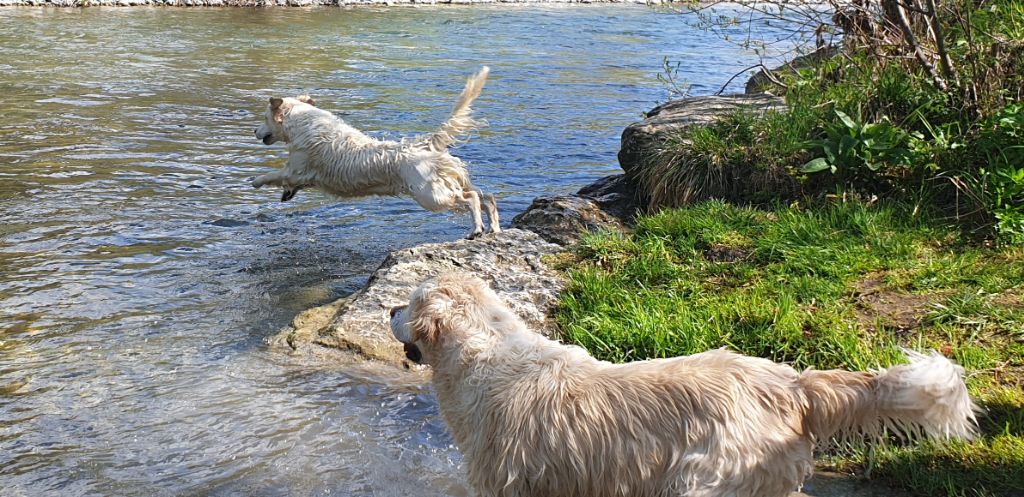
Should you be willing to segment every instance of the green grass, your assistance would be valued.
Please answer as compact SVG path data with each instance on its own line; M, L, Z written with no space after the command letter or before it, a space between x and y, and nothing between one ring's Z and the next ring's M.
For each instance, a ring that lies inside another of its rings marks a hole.
M966 243L960 233L897 205L874 205L840 201L813 208L783 207L764 211L714 201L641 218L633 234L596 233L583 238L572 260L559 261L571 276L557 318L564 337L607 360L622 361L691 354L725 346L740 352L804 367L866 369L902 362L899 346L938 349L967 368L969 389L990 412L981 425L985 435L980 441L942 446L893 447L875 450L870 460L860 451L831 460L836 467L862 470L870 463L873 475L923 495L1014 495L1024 492L1024 378L1024 250L1017 248L988 248Z
M907 52L884 52L893 40L874 40L869 44L850 42L841 55L795 73L786 70L780 77L786 86L773 89L785 98L786 112L736 112L708 125L688 127L666 134L645 153L636 178L652 209L683 207L712 198L755 205L818 196L840 189L942 209L965 227L1001 243L1024 245L1024 103L1024 44L1019 36L1024 22L1014 17L1024 11L1019 0L997 0L981 3L958 0L940 8L945 40L964 91L943 88Z

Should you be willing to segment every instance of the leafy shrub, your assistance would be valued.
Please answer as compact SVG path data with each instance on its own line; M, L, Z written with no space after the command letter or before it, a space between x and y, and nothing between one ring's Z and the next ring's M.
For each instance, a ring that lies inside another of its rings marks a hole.
M651 154L639 180L648 195L653 208L680 207L711 198L757 204L823 197L841 190L867 196L904 199L920 207L937 208L967 231L1009 243L1024 243L1024 129L1020 99L1024 97L1024 3L1017 0L966 1L867 0L862 4L879 6L852 13L836 3L838 25L825 27L819 32L843 31L846 38L841 56L820 62L817 66L778 74L789 111L734 115L710 125L688 129L667 140L657 153ZM898 26L887 7L911 10L909 30ZM789 3L768 1L783 14ZM845 18L841 15L869 16L865 18Z
M979 169L977 174L982 178L978 183L988 187L979 194L985 203L984 207L993 213L996 230L1005 241L1012 243L1024 243L1024 105L1017 103L1007 106L987 124L976 143L976 151L983 155L986 166Z
M856 120L836 108L834 112L838 120L824 125L825 138L809 142L812 147L821 151L824 155L808 162L801 168L802 172L813 173L829 170L834 174L838 174L866 179L871 178L884 167L906 167L910 165L911 151L908 147L909 135L902 129L892 125L885 117L878 122L864 123Z

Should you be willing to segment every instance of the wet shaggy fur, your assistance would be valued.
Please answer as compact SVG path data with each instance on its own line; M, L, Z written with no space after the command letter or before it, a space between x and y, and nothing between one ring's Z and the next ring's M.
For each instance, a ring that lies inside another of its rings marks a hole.
M373 195L410 195L424 208L434 212L450 210L469 210L473 217L474 227L470 237L483 233L482 208L486 210L491 232L501 232L495 198L472 185L464 162L449 153L449 147L479 123L471 118L471 104L481 94L489 69L485 67L469 79L448 120L435 132L417 139L400 141L378 140L364 134L330 112L317 108L313 99L306 95L293 98L271 98L264 121L255 131L256 137L268 145L280 141L288 143L289 156L284 168L255 178L252 183L256 189L268 184L284 188L282 201L290 200L301 188L313 187L338 197L357 197Z
M434 384L441 411L464 458L469 481L481 497L783 497L796 490L813 471L814 449L840 435L877 437L884 427L905 435L968 439L975 435L975 408L964 385L962 369L938 354L907 353L911 363L871 372L798 370L766 360L719 349L685 357L616 364L596 360L581 348L562 344L530 331L498 298L481 279L455 273L423 284L412 294L409 305L392 309L391 328L410 356L432 366Z

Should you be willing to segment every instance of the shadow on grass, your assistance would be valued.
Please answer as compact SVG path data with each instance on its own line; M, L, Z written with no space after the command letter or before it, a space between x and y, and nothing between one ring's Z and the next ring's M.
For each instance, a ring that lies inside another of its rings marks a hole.
M1024 497L1024 446L1020 438L1024 433L1024 410L1019 399L1005 398L980 402L983 412L979 417L980 439L970 443L956 442L945 445L926 443L917 450L898 448L879 451L874 474L893 484L909 489L921 496L1006 497Z
M979 403L984 410L979 419L979 424L983 437L987 438L1002 435L1007 435L1020 437L1024 435L1024 407L1021 403L1010 400L995 400ZM1020 482L1024 486L1024 478Z

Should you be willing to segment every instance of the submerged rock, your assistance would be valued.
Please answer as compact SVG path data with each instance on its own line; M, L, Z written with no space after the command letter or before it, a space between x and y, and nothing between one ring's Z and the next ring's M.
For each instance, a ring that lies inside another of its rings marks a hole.
M389 310L394 306L406 304L412 291L424 280L446 272L461 271L469 272L487 281L505 303L534 329L550 336L556 331L548 316L564 285L562 277L542 261L543 256L560 252L561 247L543 240L538 234L518 229L510 229L505 232L476 239L421 245L392 252L357 293L327 305L308 310L297 316L290 326L269 340L270 345L299 352L316 354L322 348L346 351L358 357L409 366L400 343L393 338L389 326Z
M236 227L245 226L249 224L248 222L240 220L230 219L225 218L221 218L213 221L208 221L204 224L209 224L214 226L223 227Z
M533 231L548 241L562 245L568 245L576 242L581 234L602 229L627 232L641 204L638 200L636 186L623 174L605 177L571 195L542 196L535 199L529 207L513 219L512 226Z

